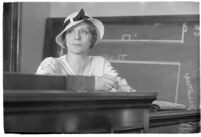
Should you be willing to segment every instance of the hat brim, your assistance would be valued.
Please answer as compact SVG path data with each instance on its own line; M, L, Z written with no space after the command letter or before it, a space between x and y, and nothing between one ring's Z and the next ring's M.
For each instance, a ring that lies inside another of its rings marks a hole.
M92 22L96 28L97 34L97 39L95 45L103 38L104 32L104 26L102 22L98 20L93 18L89 18L88 20ZM72 27L84 21L85 20L81 20L79 21L75 21L66 26L64 30L56 36L55 40L58 45L64 48L66 48L66 47L63 42L62 39L62 37L63 33L67 31Z

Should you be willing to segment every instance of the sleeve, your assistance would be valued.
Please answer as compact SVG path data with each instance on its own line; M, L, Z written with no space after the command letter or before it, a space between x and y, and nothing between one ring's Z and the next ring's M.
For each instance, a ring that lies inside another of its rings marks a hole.
M104 58L103 70L103 74L107 74L112 76L116 78L117 78L118 81L120 78L118 73L111 64L110 62L105 59Z
M131 92L135 92L136 90L131 87L128 83L126 79L120 77L118 71L117 73L116 69L114 69L110 62L105 59L104 62L104 68L103 66L104 74L106 74L111 75L117 79L118 83L118 87L117 89L113 89L110 91L115 91L113 92L118 91Z
M55 72L56 68L56 63L53 57L47 57L49 58L45 58L40 64L36 72L36 74L43 74L48 75L55 74L56 70Z

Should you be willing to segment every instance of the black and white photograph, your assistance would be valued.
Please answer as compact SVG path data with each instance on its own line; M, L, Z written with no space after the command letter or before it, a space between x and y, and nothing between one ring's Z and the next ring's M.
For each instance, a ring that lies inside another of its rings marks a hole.
M106 2L96 1L56 2L46 1L42 2L4 1L2 5L2 27L3 85L3 120L2 125L4 134L127 134L179 134L200 133L200 27L200 2L196 1L115 1Z

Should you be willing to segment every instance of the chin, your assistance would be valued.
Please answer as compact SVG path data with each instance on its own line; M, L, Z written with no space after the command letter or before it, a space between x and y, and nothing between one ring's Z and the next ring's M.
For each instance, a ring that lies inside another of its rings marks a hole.
M85 49L85 51L81 50L73 50L75 51L70 51L75 54L80 55L88 53Z

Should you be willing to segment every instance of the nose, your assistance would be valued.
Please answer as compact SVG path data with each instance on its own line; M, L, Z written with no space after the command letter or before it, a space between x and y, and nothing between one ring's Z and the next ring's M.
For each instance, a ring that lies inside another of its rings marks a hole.
M79 40L80 38L80 32L79 31L75 31L74 34L74 39Z

